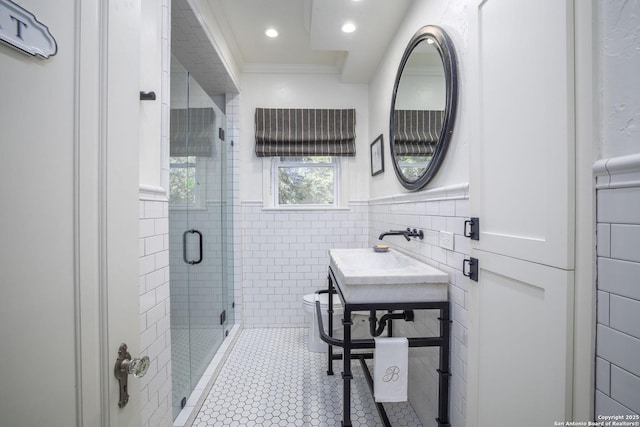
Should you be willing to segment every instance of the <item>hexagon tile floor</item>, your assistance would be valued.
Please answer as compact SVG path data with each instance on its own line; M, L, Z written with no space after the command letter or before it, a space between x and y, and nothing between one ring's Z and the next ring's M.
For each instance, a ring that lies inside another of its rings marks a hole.
M283 329L244 329L192 425L196 427L217 426L339 426L342 419L342 361L334 363L335 376L326 375L326 354L309 352L306 347L307 329L287 328ZM369 427L382 425L359 363L354 361L351 368L353 373L351 409L353 427ZM392 426L422 426L409 402L384 404Z

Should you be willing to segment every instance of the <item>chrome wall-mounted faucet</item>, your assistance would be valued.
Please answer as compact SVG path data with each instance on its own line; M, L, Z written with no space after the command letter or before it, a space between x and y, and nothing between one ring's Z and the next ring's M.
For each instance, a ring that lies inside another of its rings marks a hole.
M411 241L410 237L417 237L422 240L424 236L423 230L420 230L407 228L406 230L393 230L380 234L379 240L383 240L384 236L395 235L401 235L405 237L407 241Z

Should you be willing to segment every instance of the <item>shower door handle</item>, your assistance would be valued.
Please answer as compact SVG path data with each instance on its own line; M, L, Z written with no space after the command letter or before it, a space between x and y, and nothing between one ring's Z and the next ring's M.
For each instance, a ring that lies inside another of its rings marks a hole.
M192 228L191 230L186 230L183 234L183 259L185 263L192 265L198 264L202 262L203 258L203 237L201 232ZM189 260L187 257L187 234L197 234L199 238L199 258L196 260Z

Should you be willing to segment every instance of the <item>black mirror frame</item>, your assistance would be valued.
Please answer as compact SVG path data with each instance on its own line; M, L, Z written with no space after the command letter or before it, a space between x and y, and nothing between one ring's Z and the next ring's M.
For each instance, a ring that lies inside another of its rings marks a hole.
M456 56L454 46L451 40L444 30L437 26L429 25L421 28L415 33L404 52L396 75L392 97L390 115L390 148L394 169L400 183L406 188L413 191L422 189L436 174L443 161L449 146L454 127L457 103L457 95L458 89ZM396 98L399 83L405 66L416 45L430 37L435 41L434 45L440 54L444 69L446 89L446 105L442 128L436 150L432 159L423 173L416 180L408 180L402 173L399 167L395 152L394 129L395 125L394 114Z

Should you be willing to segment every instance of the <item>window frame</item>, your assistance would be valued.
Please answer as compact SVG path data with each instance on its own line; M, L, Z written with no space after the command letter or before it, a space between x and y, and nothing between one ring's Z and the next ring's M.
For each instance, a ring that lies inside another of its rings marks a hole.
M272 192L272 207L278 209L308 209L312 210L333 209L340 207L340 200L341 191L340 187L341 161L339 156L299 156L302 157L331 157L331 163L311 163L300 161L292 160L292 157L279 156L271 158L271 174L272 180L271 184ZM281 204L279 200L279 167L300 167L323 168L333 168L333 202L330 204L313 204L309 203L289 204Z

